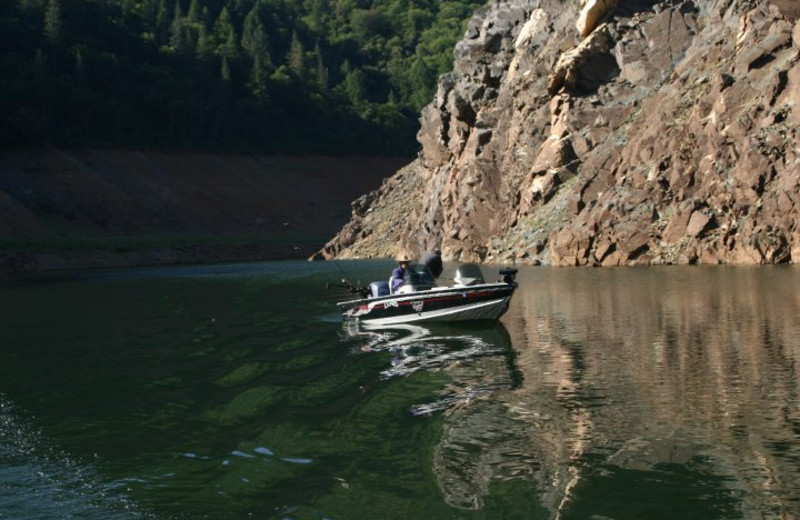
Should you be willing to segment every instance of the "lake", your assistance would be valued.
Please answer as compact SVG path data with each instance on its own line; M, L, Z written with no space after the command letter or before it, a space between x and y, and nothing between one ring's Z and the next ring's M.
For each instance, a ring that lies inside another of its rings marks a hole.
M368 330L341 323L334 303L348 296L334 284L344 276L363 283L389 277L391 261L306 262L283 262L51 274L0 281L0 519L564 519L800 519L800 269L793 267L664 267L605 269L521 267L512 306L500 322ZM488 280L496 278L495 268L482 267Z

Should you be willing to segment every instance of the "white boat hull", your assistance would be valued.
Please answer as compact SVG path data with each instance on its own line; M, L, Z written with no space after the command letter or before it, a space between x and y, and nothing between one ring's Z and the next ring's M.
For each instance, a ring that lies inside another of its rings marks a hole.
M401 316L373 319L362 319L364 323L376 325L386 325L402 323L417 323L429 321L435 321L439 322L454 321L483 320L498 319L508 308L510 297L505 297L494 300L445 309L427 312L420 312Z
M366 324L377 325L388 325L404 323L416 323L434 321L443 322L498 319L507 309L517 284L496 283L494 284L483 284L467 287L438 288L417 292L343 302L338 304L345 320L356 320Z

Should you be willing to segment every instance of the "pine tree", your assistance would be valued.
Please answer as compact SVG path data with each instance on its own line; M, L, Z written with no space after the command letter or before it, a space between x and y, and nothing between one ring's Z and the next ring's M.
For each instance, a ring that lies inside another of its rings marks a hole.
M204 25L200 23L198 30L197 43L195 51L196 56L199 61L207 61L213 54L213 47L211 39L206 30Z
M263 70L265 74L270 72L273 68L273 64L271 58L269 50L269 42L264 25L253 9L246 19L242 40L242 46L248 53L253 60L254 69L257 61L258 66Z
M305 0L304 4L307 14L305 19L311 29L318 34L325 34L329 32L328 13L328 8L324 0Z
M44 22L44 34L46 38L51 45L56 45L60 42L62 29L62 20L61 9L59 0L49 0L45 11Z
M33 11L36 6L34 0L18 0L18 4L20 8L23 12L28 12Z
M189 43L185 29L184 20L180 3L180 1L176 1L175 6L173 19L170 28L170 45L179 53L184 53L188 51Z
M213 26L211 38L215 53L220 56L225 56L229 59L235 59L238 55L238 39L227 7L223 7Z
M345 77L344 86L345 92L353 105L357 107L363 105L366 97L366 77L363 71L359 69L350 67L349 63L346 62L348 66L348 71Z
M328 70L324 63L321 49L318 40L314 50L316 61L316 80L320 88L324 90L328 90L329 83Z
M145 20L153 29L157 26L157 21L159 6L159 0L143 0L141 7L142 13Z
M268 42L266 30L263 23L254 8L247 16L244 21L243 34L242 33L241 45L252 58L268 50Z
M240 50L237 41L238 40L235 31L231 31L227 41L221 50L221 54L226 57L230 59L234 59L238 58L240 54Z
M187 19L193 23L197 23L201 21L201 9L198 0L191 0L189 10L187 15Z
M231 72L227 56L223 55L221 60L220 73L221 79L226 83L231 83Z
M169 26L169 9L167 0L160 0L158 7L156 21L156 36L159 44L163 44L167 39L167 34Z
M256 55L253 59L253 64L251 72L249 85L251 90L256 97L260 99L265 99L267 96L267 88L268 68L264 65L260 56Z
M305 79L306 74L305 57L303 46L296 31L293 31L291 39L289 52L287 58L289 68L296 77L301 80Z

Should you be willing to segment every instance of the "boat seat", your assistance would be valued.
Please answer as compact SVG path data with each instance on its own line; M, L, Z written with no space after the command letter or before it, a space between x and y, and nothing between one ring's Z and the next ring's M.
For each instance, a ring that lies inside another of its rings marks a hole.
M376 281L369 284L370 293L371 297L375 298L383 296L386 296L390 294L390 285L388 281Z

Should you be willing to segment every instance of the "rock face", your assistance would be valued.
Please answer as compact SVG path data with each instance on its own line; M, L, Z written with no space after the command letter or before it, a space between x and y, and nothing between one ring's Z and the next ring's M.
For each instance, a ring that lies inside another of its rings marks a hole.
M352 219L316 257L377 257L440 248L446 260L537 263L558 265L757 264L800 262L800 148L797 143L800 117L800 3L793 0L582 1L542 0L493 0L473 17L464 39L455 47L455 71L441 78L436 98L421 114L420 156L375 191L353 203Z
M591 34L598 26L603 18L612 11L618 5L618 0L581 0L582 9L576 23L576 27L581 37L585 38Z

